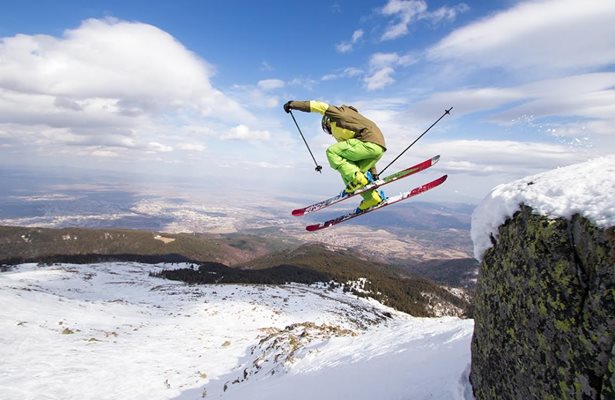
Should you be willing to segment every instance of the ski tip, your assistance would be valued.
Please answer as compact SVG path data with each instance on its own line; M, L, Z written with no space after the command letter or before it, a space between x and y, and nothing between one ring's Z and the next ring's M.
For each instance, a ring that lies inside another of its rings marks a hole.
M320 225L319 224L316 224L312 225L307 225L305 229L310 232L316 231L320 229Z
M434 156L431 160L431 163L432 165L438 162L440 158L440 155L438 155Z
M291 212L291 214L294 216L303 216L305 212L305 210L303 209L296 209Z

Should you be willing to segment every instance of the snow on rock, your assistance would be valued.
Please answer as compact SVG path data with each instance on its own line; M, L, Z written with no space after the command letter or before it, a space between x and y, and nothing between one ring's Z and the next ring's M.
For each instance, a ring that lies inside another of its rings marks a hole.
M174 266L133 263L103 263L90 265L57 264L49 266L23 264L0 273L0 388L2 400L33 399L229 399L374 399L425 398L472 399L468 378L473 321L449 317L430 319L414 318L384 306L371 299L364 299L324 285L255 286L251 285L190 285L153 277L149 273Z
M590 160L586 162L556 169L495 187L477 207L472 216L471 234L474 245L474 257L480 261L485 251L492 246L490 236L496 237L498 228L519 209L521 204L531 207L536 213L553 218L561 217L568 218L578 213L592 221L598 226L603 228L615 226L615 154Z
M154 236L154 239L157 240L161 241L165 244L171 243L175 241L176 240L175 238L165 237L162 236L158 234Z

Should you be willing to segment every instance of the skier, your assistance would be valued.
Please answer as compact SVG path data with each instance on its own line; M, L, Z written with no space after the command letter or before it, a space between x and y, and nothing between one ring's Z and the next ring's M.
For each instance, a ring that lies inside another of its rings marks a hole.
M285 112L289 113L293 109L305 112L318 112L323 115L321 123L322 130L336 138L337 142L326 149L326 153L330 166L340 173L345 185L345 192L351 194L378 178L375 165L381 158L386 150L385 140L381 131L375 123L362 115L352 106L345 105L335 106L319 101L288 101L283 107ZM358 208L363 211L375 206L385 199L384 192L376 190L371 190L361 194L363 199Z

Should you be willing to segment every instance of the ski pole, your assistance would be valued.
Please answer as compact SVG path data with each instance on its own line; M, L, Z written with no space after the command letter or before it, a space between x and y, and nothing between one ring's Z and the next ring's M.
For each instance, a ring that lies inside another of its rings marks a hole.
M315 170L320 173L321 173L322 167L317 163L313 154L301 130L292 112L292 110L288 110L305 144L316 166Z
M450 114L450 112L453 108L452 106L447 110L446 108L443 114L416 139L403 151L392 161L381 171L378 173L381 174L396 161L410 148L420 139L434 126L445 116Z

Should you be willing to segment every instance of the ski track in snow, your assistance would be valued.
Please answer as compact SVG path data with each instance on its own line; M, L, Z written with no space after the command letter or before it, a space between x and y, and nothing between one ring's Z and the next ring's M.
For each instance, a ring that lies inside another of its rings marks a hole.
M188 285L149 276L149 272L188 266L179 264L102 263L90 265L60 264L40 267L35 264L23 264L0 274L0 397L6 400L45 399L262 399L472 399L468 378L473 321L454 318L413 318L375 302L316 285L255 286L251 285Z

